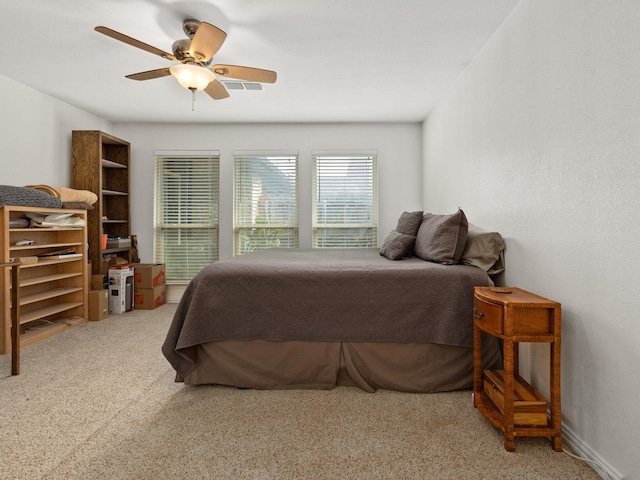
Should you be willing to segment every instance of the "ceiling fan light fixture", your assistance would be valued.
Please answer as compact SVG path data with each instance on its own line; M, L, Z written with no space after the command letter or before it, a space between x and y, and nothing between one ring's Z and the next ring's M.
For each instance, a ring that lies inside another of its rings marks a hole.
M215 74L209 69L193 64L177 64L170 67L169 69L172 75L176 78L180 85L186 89L195 90L202 90L206 88L210 82L215 79Z

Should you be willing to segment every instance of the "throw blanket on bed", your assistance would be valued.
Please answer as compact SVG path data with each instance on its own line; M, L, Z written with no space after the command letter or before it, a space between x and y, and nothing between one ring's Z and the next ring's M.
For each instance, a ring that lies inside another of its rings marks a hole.
M182 298L163 346L163 352L178 373L186 375L191 368L192 347L207 342L225 340L274 340L377 342L428 342L469 347L473 346L473 286L491 286L492 282L485 272L474 266L437 264L411 257L394 262L382 257L377 249L273 249L263 250L213 263L205 268L191 281Z

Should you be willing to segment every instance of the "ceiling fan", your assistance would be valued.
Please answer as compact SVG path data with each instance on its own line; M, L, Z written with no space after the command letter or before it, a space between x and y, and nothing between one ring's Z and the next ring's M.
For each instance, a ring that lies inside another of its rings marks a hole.
M183 22L183 30L189 38L177 40L173 44L172 49L173 53L169 53L104 26L95 27L96 31L115 39L159 56L168 60L180 62L172 66L128 75L125 77L135 80L148 80L173 75L183 87L192 91L203 90L212 98L216 100L226 98L229 94L224 86L216 77L224 77L252 82L265 83L275 83L277 76L276 72L257 68L233 65L215 64L211 66L213 57L225 41L227 34L218 28L208 23L186 18Z

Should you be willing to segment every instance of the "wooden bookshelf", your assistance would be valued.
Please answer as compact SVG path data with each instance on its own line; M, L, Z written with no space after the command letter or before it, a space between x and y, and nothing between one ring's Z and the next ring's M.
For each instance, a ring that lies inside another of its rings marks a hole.
M91 262L93 274L108 275L108 266L105 257L113 254L132 262L132 247L103 248L102 242L103 234L112 237L131 237L130 214L130 178L129 174L130 158L130 143L101 131L91 130L77 130L72 132L72 150L71 183L72 188L91 191L99 196L93 210L88 210L88 225L87 230L89 246L89 258Z
M0 208L0 263L21 261L19 272L19 312L20 346L25 346L87 322L88 314L88 296L87 232L86 227L24 228L12 226L16 219L25 219L28 213L55 214L70 213L87 221L86 210L67 210L18 206L5 206ZM7 268L0 275L0 308L2 312L2 324L0 330L0 354L11 352L11 293L14 288ZM65 258L47 258L42 256L61 249L74 250L76 254ZM33 240L33 245L19 246L15 244L23 240ZM36 259L34 263L26 263L27 258Z

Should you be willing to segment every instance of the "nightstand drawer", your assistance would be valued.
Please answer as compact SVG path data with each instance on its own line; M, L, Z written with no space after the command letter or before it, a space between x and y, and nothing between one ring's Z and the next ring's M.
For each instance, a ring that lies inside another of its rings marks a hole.
M559 304L517 288L503 287L474 287L474 319L481 330L500 335L536 336L545 335L554 336L554 316Z
M503 334L503 307L500 305L496 305L475 297L474 300L474 319L477 324L483 331L487 331L499 334Z

